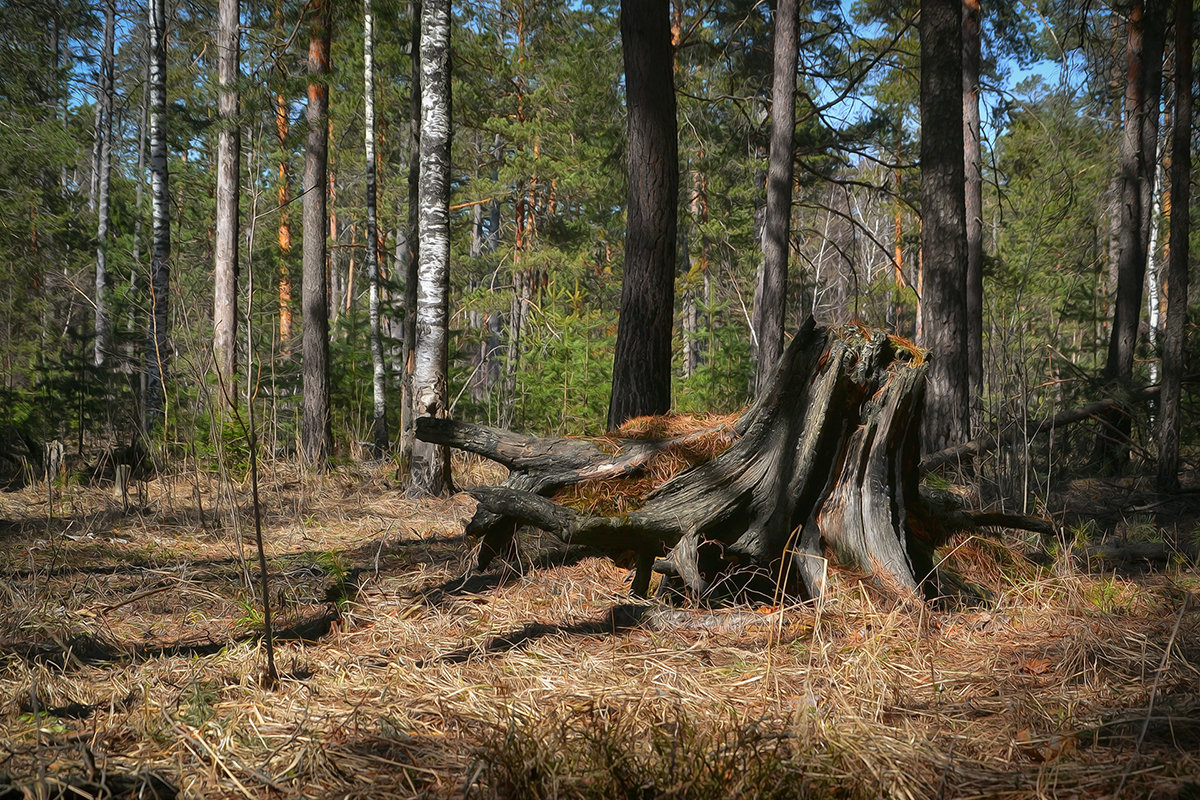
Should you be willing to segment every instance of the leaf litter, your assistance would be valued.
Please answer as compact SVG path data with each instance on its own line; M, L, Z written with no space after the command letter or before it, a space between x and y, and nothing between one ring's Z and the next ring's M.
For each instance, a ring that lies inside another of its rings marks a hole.
M958 540L945 547L946 567L973 591L920 607L897 602L862 576L831 568L831 598L819 608L780 597L772 607L712 609L633 603L628 596L628 573L606 560L533 534L524 540L528 563L462 581L472 547L461 531L474 506L467 495L415 502L389 483L391 468L347 467L323 477L274 465L263 488L281 684L272 690L264 683L261 611L250 542L248 490L189 475L151 481L145 506L123 514L108 489L70 486L51 516L37 487L0 495L0 599L8 609L0 620L0 797L370 798L845 797L1195 797L1200 790L1200 578L1182 566L1130 576L1088 571L1068 556L1041 567L1021 556L1021 541ZM477 461L459 461L464 484L503 477Z

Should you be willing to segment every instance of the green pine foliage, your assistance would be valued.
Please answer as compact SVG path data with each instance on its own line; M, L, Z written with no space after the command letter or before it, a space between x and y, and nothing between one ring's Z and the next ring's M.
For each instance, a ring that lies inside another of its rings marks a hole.
M625 123L618 2L485 1L454 6L450 399L455 417L542 433L599 434L606 416L622 271L625 213ZM96 213L89 210L100 16L85 0L0 3L0 127L6 140L0 159L0 471L9 476L52 438L103 451L135 439L148 308L149 194L137 166L145 74L145 8L130 0L118 4L111 236L108 256L116 353L104 370L90 366ZM1037 31L1017 5L985 8L985 321L988 413L1001 422L1094 399L1110 316L1110 186L1115 176L1124 42L1107 9L1055 7ZM304 232L301 221L307 7L297 0L243 0L241 258L238 382L221 389L210 366L216 101L213 3L172 3L167 107L173 246L168 424L154 444L168 453L210 458L227 441L226 392L253 393L267 451L285 457L294 452L299 409L300 255ZM823 322L858 320L914 334L919 244L916 3L823 1L801 7L788 329L813 312ZM750 333L765 187L772 53L771 4L730 0L712 5L673 5L680 164L674 407L681 412L734 411L749 402L753 367ZM361 6L337 4L330 85L331 212L338 221L330 252L333 413L337 458L365 458L371 421L365 245ZM408 227L413 7L407 0L374 0L380 247L392 432L398 431ZM1066 80L1013 83L1019 64L1049 56L1070 67ZM280 338L280 276L291 277L292 338ZM292 250L280 250L278 231L285 214L291 221ZM286 163L290 206L279 207L280 163ZM287 136L277 139L277 97L283 100Z

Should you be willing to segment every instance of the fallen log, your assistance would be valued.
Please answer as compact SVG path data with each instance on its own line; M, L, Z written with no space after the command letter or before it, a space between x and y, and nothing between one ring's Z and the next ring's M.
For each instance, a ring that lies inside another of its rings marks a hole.
M1106 415L1155 398L1160 394L1161 384L1153 384L1130 392L1123 398L1106 398L1030 421L1024 426L1010 428L1001 436L988 432L976 438L925 456L920 463L921 472L927 472L946 465L967 461L1000 448L1020 445L1024 440L1052 434L1055 430L1089 419L1101 419ZM1200 382L1200 374L1191 374L1182 378L1185 385Z
M623 439L620 433L600 440L544 439L445 420L418 419L417 438L465 449L497 460L511 470L505 486L470 489L479 506L466 531L483 538L474 568L480 570L512 548L516 527L529 524L555 534L565 542L588 545L636 564L632 593L646 594L653 570L667 576L669 583L698 597L795 589L812 598L823 593L827 555L903 594L915 596L932 572L934 548L956 531L976 528L975 518L950 494L921 492L919 466L919 434L926 354L904 340L856 325L822 329L810 317L792 341L767 389L742 416L678 436Z
M1129 564L1149 564L1166 565L1177 559L1193 564L1200 560L1200 545L1194 542L1126 542L1086 545L1079 548L1078 553L1088 560L1099 560Z

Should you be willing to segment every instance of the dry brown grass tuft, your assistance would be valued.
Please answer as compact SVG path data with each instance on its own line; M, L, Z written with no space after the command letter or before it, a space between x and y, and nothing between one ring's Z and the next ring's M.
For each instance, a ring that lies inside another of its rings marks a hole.
M667 609L629 603L623 569L547 543L535 545L542 570L457 581L469 556L460 530L472 504L464 495L430 501L407 500L386 471L344 470L320 478L271 464L264 475L272 594L292 638L279 643L280 686L264 686L255 582L247 580L249 506L244 487L225 488L205 476L153 482L143 510L122 516L107 491L69 487L51 520L40 490L0 495L0 599L9 610L0 621L0 777L0 787L73 786L85 796L129 796L168 784L188 798L611 797L1113 797L1186 797L1197 790L1200 758L1200 579L1186 570L1127 577L1080 572L1069 559L1043 570L996 543L965 538L942 551L974 605L900 605L859 576L832 570L830 600L822 605L729 610Z
M610 435L596 441L605 451L617 454L631 441L661 441L664 445L637 471L623 478L606 478L586 481L566 487L552 497L556 502L587 513L611 516L625 514L640 507L650 492L691 467L711 460L729 447L736 437L733 427L741 414L697 416L669 414L667 415L638 417L628 421Z
M636 417L625 422L613 433L611 438L618 440L672 439L717 429L726 428L733 425L741 415L741 411L733 414L706 414L700 415L670 414Z

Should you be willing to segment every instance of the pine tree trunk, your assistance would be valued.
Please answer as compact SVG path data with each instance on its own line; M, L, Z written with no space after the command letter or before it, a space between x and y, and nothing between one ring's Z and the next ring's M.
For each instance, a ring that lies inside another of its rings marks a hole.
M288 136L290 125L288 102L282 91L287 78L283 64L279 61L274 79L275 91L275 133L279 156L278 166L277 201L279 212L277 239L279 253L278 294L280 355L287 359L291 354L293 329L292 290L290 267L292 243L290 207L291 202ZM281 42L287 39L283 24L282 0L275 0L273 12L273 33Z
M165 414L166 363L169 357L169 295L171 240L170 236L169 183L166 142L166 27L165 0L148 0L148 25L150 64L150 119L149 123L152 214L151 287L151 303L148 330L144 422L147 435L154 433Z
M444 417L448 412L448 385L449 189L451 143L450 48L450 0L424 0L421 18L421 99L419 209L419 255L417 288L416 343L412 378L413 384L414 417ZM410 494L416 496L439 495L450 487L449 448L418 441L413 445Z
M1168 267L1168 284L1170 288L1163 348L1163 381L1160 406L1159 449L1157 468L1157 484L1160 490L1169 491L1178 488L1179 439L1181 431L1180 394L1185 362L1189 279L1190 197L1192 122L1193 20L1194 10L1191 0L1176 0L1175 28L1176 32L1175 100L1171 171L1170 255Z
M373 372L373 452L376 458L381 458L387 450L388 442L386 393L387 373L383 350L381 324L381 291L378 226L377 221L377 173L375 137L374 74L373 64L374 36L371 0L364 0L364 126L366 173L366 256L369 279L369 333Z
M115 21L115 0L106 0L98 102L101 121L97 134L99 141L99 173L97 185L97 235L96 240L94 365L103 367L112 346L112 324L110 315L108 266L107 261L110 220L110 193L113 100Z
M332 447L330 410L328 282L326 276L328 101L327 79L330 70L331 0L314 0L310 7L311 19L308 70L310 77L306 115L308 125L305 158L305 174L302 303L302 376L303 408L301 442L305 460L314 468L325 469Z
M279 258L278 292L280 349L283 356L288 357L291 353L293 331L292 288L289 264L291 260L292 243L290 206L291 202L288 140L289 120L286 98L277 92L275 110L277 143L279 148L277 199L279 208L279 219L277 231Z
M521 346L530 303L530 274L521 269L519 260L512 268L512 290L508 320L508 337L505 364L504 407L500 415L501 425L510 426L513 422L517 409L517 394L521 369ZM518 243L514 250L514 260L518 259L522 256L524 235L522 231L523 225L518 223L517 230ZM524 208L524 199L517 202L519 208ZM522 221L523 215L518 215L518 221Z
M491 352L488 327L488 313L478 310L470 310L467 315L469 328L473 337L477 336L478 340L473 346L470 361L471 370L469 380L472 400L480 404L484 403L488 395L490 378L488 366ZM469 257L474 261L481 259L488 247L488 238L485 234L483 203L472 205L471 233ZM468 280L468 291L472 294L482 289L482 284L475 277ZM478 149L482 149L481 139L477 135L475 144Z
M354 289L356 266L355 255L357 244L358 226L352 223L349 228L349 255L345 277L342 307L342 313L352 317L354 306ZM352 335L352 329L348 335Z
M678 191L677 127L669 5L668 0L621 0L621 35L625 69L628 118L628 193L624 272L608 419L608 428L615 428L632 417L667 412L671 399L671 334L674 312L674 285Z
M893 259L894 279L892 328L903 335L909 324L905 318L902 300L902 291L906 283L903 270L904 266L903 225L904 206L902 198L902 171L898 165L893 174L894 199L893 218ZM897 144L895 161L897 165L904 163L902 147Z
M981 432L983 424L983 347L982 326L983 304L983 275L982 162L980 118L981 11L979 0L963 0L963 88L966 254L966 303L968 386L972 435Z
M230 402L236 403L237 300L239 269L238 249L241 152L238 83L240 68L240 0L220 0L218 6L217 48L219 93L218 108L220 123L217 146L217 173L215 222L213 348L218 380L227 387L225 394Z
M340 231L337 209L337 185L335 165L332 158L328 158L326 166L328 184L327 201L327 212L329 229L328 242L332 250L327 249L327 257L326 272L329 279L327 287L329 298L329 305L332 323L336 323L339 317L344 294L343 277L340 261L341 249L339 245ZM331 122L329 122L326 142L333 138L333 127Z
M930 453L969 438L966 294L966 247L962 99L962 0L922 0L920 22L921 56L921 271L919 344L939 356L930 366L925 410L924 447Z
M693 169L692 174L693 192L690 204L691 213L699 236L699 257L688 273L700 277L700 285L690 287L689 295L690 308L687 312L685 327L690 324L692 334L684 348L684 366L685 376L691 377L701 365L704 343L701 333L701 313L699 309L699 301L702 296L707 304L710 300L707 290L709 286L710 240L704 229L708 222L708 199L707 174L699 169ZM711 327L711 318L706 322ZM699 155L703 158L703 150Z
M1131 389L1147 257L1149 202L1153 191L1159 103L1166 21L1165 0L1136 2L1130 15L1124 134L1121 147L1121 173L1115 308L1104 376L1121 390ZM1097 442L1097 454L1113 468L1120 468L1128 459L1128 440L1132 425L1128 415L1118 412L1107 420Z
M794 171L795 89L798 60L796 0L778 0L775 11L774 32L774 55L770 145L764 230L761 293L755 296L756 318L760 324L756 337L759 345L756 369L756 393L766 387L782 354L787 287L792 189Z
M414 442L414 420L413 373L415 362L418 272L420 246L419 237L420 148L421 110L421 37L422 3L418 0L409 4L412 29L410 48L411 73L410 88L410 116L408 150L407 259L405 269L403 353L400 448L399 459L401 468L410 482Z

